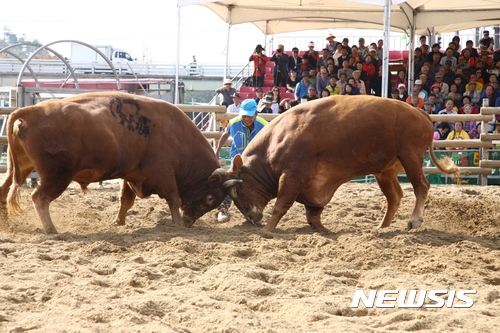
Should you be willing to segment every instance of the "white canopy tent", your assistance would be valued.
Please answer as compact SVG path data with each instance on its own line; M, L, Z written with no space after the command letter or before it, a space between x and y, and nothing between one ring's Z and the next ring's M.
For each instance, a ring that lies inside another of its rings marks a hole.
M344 28L369 29L384 29L385 59L387 59L388 41L388 30L403 32L409 35L409 49L412 50L415 34L429 34L432 28L434 33L439 34L472 28L496 25L500 23L500 1L496 0L392 0L315 0L178 0L179 12L181 7L192 5L201 5L210 9L228 24L228 36L227 44L229 48L229 30L232 25L251 22L266 35L308 30ZM383 70L387 74L387 61L384 61L385 66ZM414 80L410 73L410 83ZM413 60L410 56L410 69ZM387 84L382 84L386 90Z
M178 0L179 6L202 5L210 9L225 21L232 25L251 22L259 28L264 34L275 34L305 30L344 28L354 28L381 29L384 23L384 0L356 0L360 2L341 0L195 0ZM412 31L417 34L427 34L429 28L434 28L436 33L445 33L477 27L494 25L500 23L500 0L408 0L401 3L390 5L391 15L390 22L391 30L409 33ZM395 3L402 1L391 1Z

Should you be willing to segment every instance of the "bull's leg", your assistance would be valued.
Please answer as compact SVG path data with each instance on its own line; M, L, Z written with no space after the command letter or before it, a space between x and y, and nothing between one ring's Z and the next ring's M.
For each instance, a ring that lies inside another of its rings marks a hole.
M181 200L179 194L174 173L165 175L160 179L150 179L150 183L156 184L155 186L160 197L165 198L170 209L173 223L180 226L186 226L184 223L180 213L181 204Z
M72 178L73 177L57 177L57 180L50 176L40 175L41 182L37 188L32 193L32 198L34 205L34 207L40 219L45 232L48 234L58 233L50 217L49 206L52 201L61 195L70 183Z
M277 197L273 210L272 216L264 228L266 230L272 232L274 231L277 225L280 220L286 213L296 200L302 186L300 181L295 178L288 177L288 180L286 175L282 175L279 181ZM291 172L291 174L297 174L292 172Z
M164 196L169 206L171 213L173 223L180 226L185 226L185 225L181 216L180 211L181 204L181 200L178 194L177 187L175 187L175 192L173 189L172 191L168 196Z
M382 173L375 175L377 182L384 195L386 196L387 204L385 215L383 221L379 224L378 228L382 228L390 226L392 220L399 207L401 200L403 196L403 192L397 178L398 170L389 170Z
M321 215L324 208L325 207L316 207L305 205L304 205L306 213L307 220L309 225L314 229L324 234L328 234L330 232L322 225L321 220Z
M423 158L423 153L421 158L417 156L413 156L411 163L406 162L400 159L404 168L408 178L413 186L416 199L415 206L410 220L407 225L407 231L419 227L423 221L423 214L425 202L426 201L430 185L423 172L422 168Z
M126 215L129 209L133 206L136 196L128 184L127 180L122 180L121 189L120 202L120 206L119 211L116 217L113 222L116 225L125 225Z

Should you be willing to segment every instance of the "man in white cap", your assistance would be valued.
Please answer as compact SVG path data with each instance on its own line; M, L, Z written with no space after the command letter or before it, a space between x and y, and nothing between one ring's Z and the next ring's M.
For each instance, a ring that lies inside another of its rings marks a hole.
M308 45L308 52L303 55L303 59L307 58L308 60L309 66L312 68L316 68L317 64L317 59L318 61L319 56L318 52L314 50L314 42L310 41Z
M398 99L404 102L406 101L406 99L408 96L405 84L404 83L400 83L397 88L398 94Z
M418 97L422 98L424 101L424 102L428 100L428 93L423 88L423 83L420 79L416 79L414 83L414 87L418 89L419 92Z
M214 91L218 94L222 94L223 96L223 100L222 105L226 106L226 109L229 105L233 104L233 100L232 97L236 92L236 91L232 86L232 80L230 79L225 79L224 81L224 85ZM218 95L215 97L218 98Z
M241 104L239 116L230 120L227 128L220 138L215 154L219 159L221 148L226 142L230 135L233 139L230 152L231 160L232 161L236 155L241 154L250 142L268 123L266 120L258 116L257 107L257 103L252 99L246 99ZM219 222L225 222L229 220L228 211L232 202L231 198L228 195L219 207L217 218Z
M327 42L325 48L328 49L328 56L332 58L336 50L337 41L335 41L336 36L330 33L326 38Z

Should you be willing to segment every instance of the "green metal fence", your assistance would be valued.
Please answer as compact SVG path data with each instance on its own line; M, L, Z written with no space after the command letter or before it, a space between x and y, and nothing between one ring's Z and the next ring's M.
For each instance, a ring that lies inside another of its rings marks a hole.
M450 157L457 166L464 167L479 167L480 153L479 149L466 149L464 150L435 150L435 154L438 159L445 157ZM430 174L425 176L431 184L454 184L451 175L443 174ZM488 185L500 185L500 168L493 168L492 174L488 176ZM460 178L466 182L466 184L475 185L479 184L479 179L480 175L467 174L463 173ZM350 182L361 183L372 183L376 182L374 175L368 175L355 178ZM500 149L492 149L488 151L488 160L500 160ZM430 167L434 166L431 160L428 152L425 152L423 167ZM407 183L409 181L405 174L401 174L397 176L401 183Z

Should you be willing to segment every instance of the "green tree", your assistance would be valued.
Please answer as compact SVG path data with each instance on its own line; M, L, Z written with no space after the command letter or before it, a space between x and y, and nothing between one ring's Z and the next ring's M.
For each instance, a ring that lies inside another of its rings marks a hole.
M12 53L24 59L25 59L38 48L41 44L37 39L31 40L27 39L24 34L20 37L16 34L12 32L10 27L4 25L3 31L3 35L1 36L0 43L1 48L20 43L30 43L35 45L22 45L8 49L9 53L5 52L0 53L0 58L15 58L11 53ZM54 56L49 52L45 50L41 50L35 57L37 59L58 59Z

